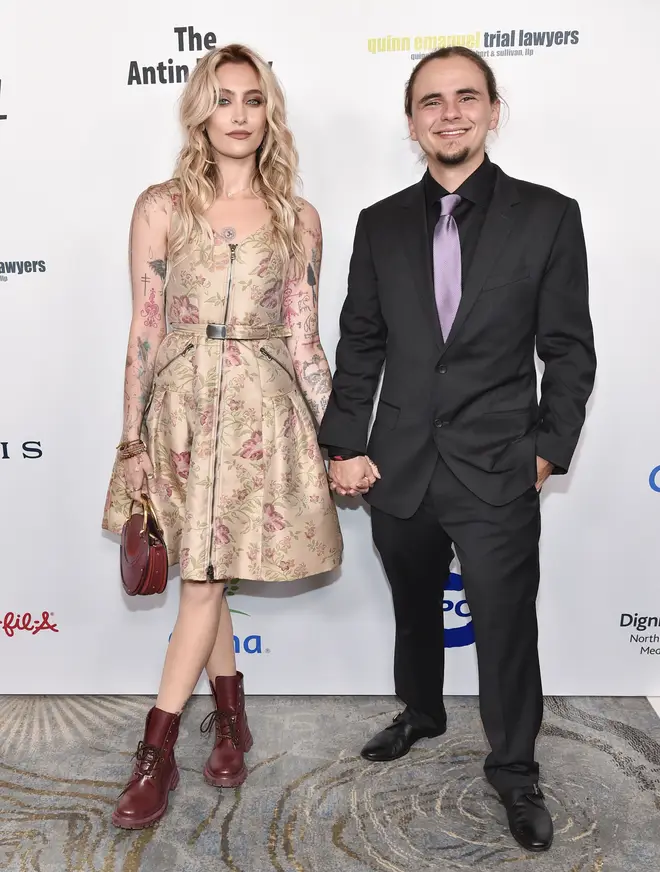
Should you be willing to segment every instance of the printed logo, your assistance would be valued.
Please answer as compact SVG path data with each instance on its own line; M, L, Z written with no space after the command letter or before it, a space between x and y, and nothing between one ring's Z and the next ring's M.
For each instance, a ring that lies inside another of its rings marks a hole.
M660 466L656 466L651 472L649 478L649 485L653 491L660 493Z
M165 61L161 61L156 64L143 66L139 64L137 60L130 60L127 81L128 86L137 85L159 85L182 84L187 82L190 74L190 63L176 63L171 56ZM190 52L201 55L195 59L195 64L199 61L202 55L218 47L218 39L214 32L198 33L192 25L172 28L176 38L176 48L179 53ZM274 62L268 61L271 67Z
M622 613L620 617L620 627L625 629L632 628L636 631L629 634L629 644L640 645L640 655L660 655L660 636L659 632L647 633L650 628L660 628L660 616L652 616L626 613Z
M0 626L6 637L12 637L19 632L26 632L32 635L36 635L43 631L50 631L55 633L59 633L58 625L50 620L54 617L53 612L43 611L41 615L41 620L32 617L31 613L16 614L12 612L6 612Z
M246 654L255 654L270 653L268 650L264 650L262 646L262 637L259 635L250 635L241 639L238 635L234 635L234 648L235 654L245 653Z
M24 459L39 459L43 456L43 452L40 441L29 441L23 442L19 449L12 450L10 441L0 441L0 460L8 460L19 455Z
M534 55L536 49L552 49L560 47L573 46L579 44L580 34L579 30L531 31L515 28L508 30L486 31L477 30L465 33L436 35L396 36L389 35L382 37L368 38L367 47L370 54L390 53L409 53L411 60L418 61L435 50L455 46L465 46L485 58Z
M12 260L10 261L0 260L0 281L7 282L10 276L21 276L25 274L36 273L42 273L46 271L46 264L44 260L22 260L18 261Z
M445 648L465 647L474 644L474 632L472 620L467 602L464 595L462 579L459 573L451 572L444 587L445 592L443 600L444 624L444 634Z
M234 650L237 655L242 653L249 654L269 654L271 649L264 649L261 635L255 634L242 637L235 635L233 636ZM168 644L171 639L172 634L171 632L168 638Z

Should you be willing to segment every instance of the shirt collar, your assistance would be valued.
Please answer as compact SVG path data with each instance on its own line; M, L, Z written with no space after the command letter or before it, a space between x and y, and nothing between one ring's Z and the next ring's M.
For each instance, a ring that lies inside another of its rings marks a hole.
M483 162L459 187L454 193L458 194L463 199L480 206L487 206L493 191L495 179L495 167L486 154ZM427 206L429 206L437 202L449 192L435 180L427 169L424 178L424 188Z

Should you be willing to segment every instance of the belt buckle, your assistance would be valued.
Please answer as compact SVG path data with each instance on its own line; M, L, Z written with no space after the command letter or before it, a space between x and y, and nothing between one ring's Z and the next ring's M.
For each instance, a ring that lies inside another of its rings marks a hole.
M222 340L226 339L227 333L227 328L225 324L207 324L206 330L206 334L207 338L212 339L217 339Z

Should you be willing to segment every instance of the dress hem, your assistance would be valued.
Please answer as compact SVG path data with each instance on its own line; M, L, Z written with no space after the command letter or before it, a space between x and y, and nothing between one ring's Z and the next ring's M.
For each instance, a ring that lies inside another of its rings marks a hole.
M242 576L237 574L222 580L212 580L216 583L225 583L229 580L237 579L241 582L251 582L270 583L274 584L286 582L299 581L308 578L313 578L318 575L325 574L334 570L340 567L342 563L342 559L338 559L329 564L328 566L303 575L299 575L276 578L252 577ZM203 579L189 578L182 575L180 581L189 581L199 583L207 582L212 583L208 578Z

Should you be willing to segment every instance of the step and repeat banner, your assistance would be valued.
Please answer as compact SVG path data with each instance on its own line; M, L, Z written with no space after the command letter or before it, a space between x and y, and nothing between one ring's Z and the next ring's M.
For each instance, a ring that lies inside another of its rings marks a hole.
M360 209L416 181L424 168L408 138L403 109L403 87L417 59L437 47L459 43L476 49L493 65L510 112L490 147L491 155L509 174L560 189L581 204L589 251L592 307L599 360L598 380L572 474L552 481L543 496L542 588L539 600L541 654L546 692L553 694L660 694L660 369L657 339L660 316L657 147L660 127L654 96L660 76L657 43L660 9L652 0L620 0L604 9L597 0L535 4L512 0L439 6L425 0L312 3L295 0L224 5L203 0L90 3L4 0L0 9L0 574L0 693L154 693L177 610L179 580L172 578L165 596L130 600L121 593L117 543L99 530L106 489L121 428L124 359L130 311L126 245L133 203L143 189L170 176L179 146L178 100L190 71L206 50L232 41L246 42L271 62L284 87L301 160L303 193L320 211L326 240L320 293L322 341L332 363L356 218ZM249 693L379 694L392 692L393 621L389 589L371 540L368 514L361 502L340 507L347 554L340 573L289 585L242 584L232 598L237 651ZM473 629L458 565L448 580L437 579L446 619L447 692L471 695L477 687Z

